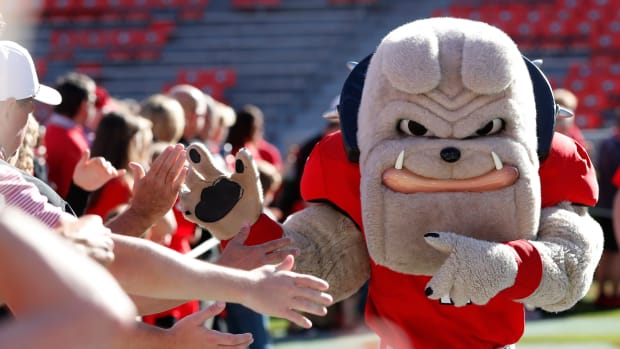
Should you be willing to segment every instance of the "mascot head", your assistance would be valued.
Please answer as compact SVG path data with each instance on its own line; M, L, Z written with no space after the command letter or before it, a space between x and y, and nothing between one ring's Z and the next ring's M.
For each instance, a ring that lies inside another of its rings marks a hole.
M359 108L357 138L361 176L363 221L369 252L374 262L401 273L431 275L443 262L446 256L427 245L423 237L430 232L452 232L485 240L504 241L534 237L538 227L540 204L540 186L538 173L536 101L527 63L512 40L499 29L480 22L451 18L432 18L411 22L395 29L382 40L368 65Z

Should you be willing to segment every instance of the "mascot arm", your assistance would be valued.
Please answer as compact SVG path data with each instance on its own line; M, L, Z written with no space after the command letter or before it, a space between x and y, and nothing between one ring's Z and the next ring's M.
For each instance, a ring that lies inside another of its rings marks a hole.
M542 259L543 272L541 281L537 289L530 295L520 300L525 303L540 307L548 311L562 311L571 307L584 296L590 287L595 269L603 249L603 235L600 226L588 215L587 207L572 205L566 201L557 205L543 209L541 217L541 223L537 240L531 242L536 248Z
M327 281L330 285L330 293L336 302L348 297L355 293L370 278L370 261L365 242L359 229L348 217L326 204L316 204L308 207L290 216L284 224L285 235L292 237L294 246L302 251L300 255L296 260L296 271L303 273L317 276Z
M234 238L246 224L251 224L251 232L243 244L256 245L278 239L284 235L292 238L294 247L298 247L301 253L296 259L295 266L297 272L313 275L328 281L334 299L341 300L351 295L359 289L370 276L370 262L365 243L361 232L351 219L330 206L322 204L314 205L299 212L289 218L283 227L262 213L262 200L258 172L249 152L242 149L236 156L234 174L225 173L214 166L211 154L202 144L196 143L188 146L187 153L189 168L184 187L179 195L184 215L189 220L207 229L225 245L229 239Z

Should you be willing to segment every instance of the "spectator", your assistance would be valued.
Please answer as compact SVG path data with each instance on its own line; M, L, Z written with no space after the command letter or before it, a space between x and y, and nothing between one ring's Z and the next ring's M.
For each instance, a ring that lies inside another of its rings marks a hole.
M307 204L301 197L300 188L301 181L306 161L315 145L325 136L338 130L340 126L337 108L339 97L332 101L329 108L323 113L323 117L327 122L321 130L316 135L312 136L295 149L287 158L288 166L283 180L282 189L278 194L273 205L278 208L282 215L281 220L283 220L291 214L304 208Z
M176 85L171 88L168 95L176 99L181 105L184 111L185 125L183 135L181 139L181 143L187 146L190 143L197 140L199 132L203 127L206 110L207 106L203 92L194 86L185 84Z
M106 159L115 169L123 169L130 173L130 163L134 162L144 165L148 164L152 139L151 122L142 117L133 115L128 112L112 112L105 115L100 122L96 131L92 150L92 154ZM103 187L91 194L86 210L86 214L96 214L104 218L114 209L118 206L128 203L132 196L133 178L127 174L115 178L106 183Z
M239 148L244 147L250 150L255 159L261 159L270 163L276 167L278 171L282 171L282 158L280 152L275 146L264 139L264 116L262 111L259 107L249 104L242 107L236 111L236 123L231 127L228 138L228 143L232 144L232 155L236 154Z
M88 118L85 123L84 128L90 145L94 140L94 133L102 117L107 113L115 110L119 107L112 97L110 96L108 92L103 86L97 85L95 91L95 95L96 97L94 105L94 110L93 116Z
M574 139L588 151L591 151L591 145L585 138L582 132L575 122L575 117L558 117L556 120L556 125L555 130ZM574 93L566 89L558 88L553 91L555 102L561 106L568 109L574 113L577 111L578 103L578 98Z
M42 158L38 152L39 148L39 135L40 125L36 119L32 114L29 114L27 123L24 134L22 143L14 156L10 158L8 162L12 164L19 169L44 181L47 181L47 166L44 158Z
M256 164L259 174L259 180L261 184L263 197L263 203L265 208L265 212L274 220L278 222L282 217L280 210L272 205L276 194L279 191L282 184L282 176L276 167L267 161L259 160Z
M205 123L199 134L200 139L214 156L215 165L221 170L225 172L228 171L223 157L224 155L224 151L223 147L228 136L230 127L234 125L236 120L236 115L233 108L223 103L217 101L208 96L211 101L209 110L210 111L205 119Z
M84 127L85 123L95 115L96 87L94 81L86 75L73 72L60 78L55 88L62 94L62 102L54 107L54 112L46 125L45 144L47 149L46 156L49 171L48 176L51 185L63 198L67 197L75 167L84 152L89 149L89 143Z
M595 303L602 307L620 307L620 254L614 229L616 216L611 213L618 187L614 181L614 175L620 167L620 108L616 108L614 112L616 126L612 135L600 143L597 153L596 166L599 185L599 199L597 205L592 211L593 218L597 220L602 227L605 239L604 251L595 275L599 290Z
M153 141L158 142L165 142L171 144L175 144L179 142L183 136L185 125L184 110L178 101L171 97L160 94L155 94L146 99L142 104L139 114L152 122Z

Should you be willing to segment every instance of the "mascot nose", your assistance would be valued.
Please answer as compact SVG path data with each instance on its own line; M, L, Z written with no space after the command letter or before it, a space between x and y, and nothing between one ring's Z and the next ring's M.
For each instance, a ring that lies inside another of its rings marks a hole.
M443 149L442 149L440 153L441 158L445 161L451 163L455 162L459 160L461 155L460 150L454 147L448 147Z

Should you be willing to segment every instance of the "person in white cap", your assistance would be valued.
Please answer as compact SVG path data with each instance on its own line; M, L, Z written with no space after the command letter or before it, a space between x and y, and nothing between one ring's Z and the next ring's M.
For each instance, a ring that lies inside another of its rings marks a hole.
M52 88L39 83L38 78L32 58L26 49L17 43L10 41L0 41L0 112L2 116L1 122L3 126L0 130L1 134L0 155L5 160L16 152L23 136L22 131L28 119L28 115L34 111L34 100L51 105L58 105L61 101L61 95ZM9 115L17 116L17 122L8 122Z

